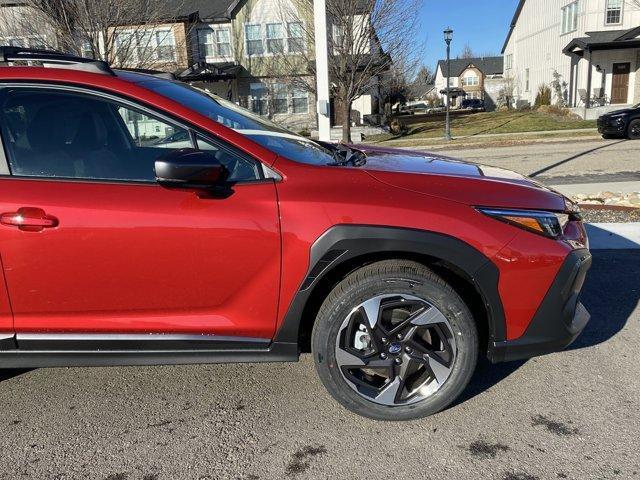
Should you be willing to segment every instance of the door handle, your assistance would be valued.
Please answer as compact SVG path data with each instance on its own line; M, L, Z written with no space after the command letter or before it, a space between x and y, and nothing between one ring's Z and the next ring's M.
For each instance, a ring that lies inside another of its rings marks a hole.
M17 227L23 231L37 232L41 231L45 228L53 228L58 226L59 222L56 217L46 214L44 210L34 207L21 207L15 212L3 213L0 217L0 224L4 225Z

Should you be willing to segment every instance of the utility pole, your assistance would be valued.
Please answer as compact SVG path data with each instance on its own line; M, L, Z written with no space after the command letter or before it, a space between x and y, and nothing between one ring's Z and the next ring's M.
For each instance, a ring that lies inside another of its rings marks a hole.
M317 88L317 106L318 122L319 140L326 141L330 141L330 114L329 91L328 54L326 5L326 0L313 0L314 10L315 53L316 66Z
M450 46L452 39L453 30L449 26L444 32L444 37L446 45L447 78L446 97L446 109L445 130L445 134L444 136L445 140L450 141L452 138L451 134L450 121L450 78L451 74L450 55Z

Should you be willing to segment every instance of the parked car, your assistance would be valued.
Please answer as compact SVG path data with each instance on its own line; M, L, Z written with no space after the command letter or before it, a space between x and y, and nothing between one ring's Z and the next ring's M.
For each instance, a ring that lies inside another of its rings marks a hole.
M191 147L191 141L189 135L187 131L179 131L171 135L158 140L154 144L155 146L165 148L186 148Z
M625 137L632 140L640 140L640 103L628 108L610 112L599 117L597 123L599 132L605 138Z
M429 107L426 103L422 102L410 102L404 105L399 106L399 110L400 114L410 115L417 114L422 114L427 113Z
M461 109L467 110L471 110L481 112L485 111L484 101L480 99L464 99L461 103Z
M432 414L451 404L467 386L480 355L498 363L562 350L578 336L590 317L578 299L591 259L578 207L561 194L516 173L416 151L324 143L300 136L221 98L205 94L185 84L140 73L111 69L107 64L86 59L14 48L0 48L0 61L41 61L48 66L6 66L0 68L0 250L3 272L0 278L0 368L297 361L301 352L311 351L320 380L336 400L353 412L376 419L405 420ZM185 132L190 143L186 149L138 143L141 127L159 137Z

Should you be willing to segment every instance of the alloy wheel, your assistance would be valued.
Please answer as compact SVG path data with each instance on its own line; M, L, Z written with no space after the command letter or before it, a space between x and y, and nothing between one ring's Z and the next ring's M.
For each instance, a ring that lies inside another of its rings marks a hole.
M443 313L432 304L420 298L405 294L385 294L366 300L351 311L342 323L336 339L335 352L337 366L348 385L361 396L372 402L388 406L398 406L416 403L432 395L441 388L451 374L456 358L456 341L451 325Z

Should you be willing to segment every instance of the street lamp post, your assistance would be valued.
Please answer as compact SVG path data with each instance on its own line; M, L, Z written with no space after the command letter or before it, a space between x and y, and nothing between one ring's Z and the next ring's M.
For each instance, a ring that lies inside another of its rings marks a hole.
M450 46L452 39L453 30L449 26L444 32L444 38L446 45L447 78L446 97L446 109L445 130L445 134L444 136L445 140L449 141L453 138L451 137L450 120L450 76L451 72L450 59Z

